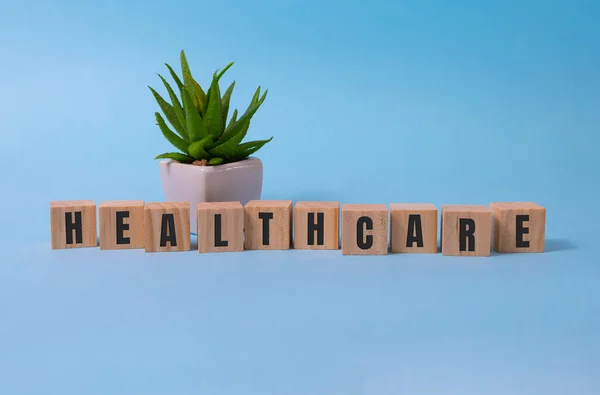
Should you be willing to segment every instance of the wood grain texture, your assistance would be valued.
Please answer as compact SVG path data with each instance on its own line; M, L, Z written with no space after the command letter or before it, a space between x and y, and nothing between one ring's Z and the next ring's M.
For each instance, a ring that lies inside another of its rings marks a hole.
M388 253L388 210L386 205L382 204L344 204L342 207L342 255L384 255Z
M432 204L422 203L408 203L404 204L392 203L390 206L390 250L394 253L437 253L437 234L438 212L436 206Z
M544 252L545 244L546 210L543 206L530 202L494 202L489 204L493 212L493 222L494 248L497 252L504 253L539 253Z
M97 239L96 205L93 200L72 200L68 201L52 201L50 204L50 217L51 249L63 249L89 247L97 247Z
M489 256L491 252L491 209L483 205L442 205L442 218L441 222L442 246L442 254L449 256Z
M159 203L146 203L144 208L145 248L145 252L162 252L189 251L191 247L190 226L190 204L187 202L161 202Z
M335 250L339 249L340 202L326 202L302 201L295 204L294 209L294 228L293 241L294 249Z
M123 200L121 201L103 201L99 206L98 210L100 226L100 250L129 249L140 249L144 248L144 200Z
M244 208L245 238L244 246L246 250L287 250L291 248L292 225L292 200L252 200L247 203ZM268 235L268 239L263 237Z
M197 212L198 232L198 252L204 253L217 252L236 252L243 251L244 225L243 219L244 209L240 202L208 202L203 203L198 203L196 208Z

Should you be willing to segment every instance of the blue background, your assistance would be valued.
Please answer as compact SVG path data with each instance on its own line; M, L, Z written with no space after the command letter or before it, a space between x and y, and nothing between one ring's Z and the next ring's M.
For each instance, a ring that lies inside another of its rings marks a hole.
M0 394L312 394L598 394L600 384L600 271L597 246L600 101L600 5L594 1L405 1L261 0L249 1L70 1L2 1L0 17L0 134L0 224ZM156 73L166 74L165 61L178 68L179 50L185 49L194 74L206 86L214 70L235 61L221 85L237 80L232 105L245 110L257 85L270 89L267 99L255 117L247 139L276 138L258 153L265 166L263 199L334 200L347 203L430 202L436 204L487 204L492 201L534 201L547 207L547 253L460 258L431 255L390 255L383 257L342 257L340 252L284 251L201 255L196 252L146 255L143 251L49 250L49 204L50 200L163 199L155 155L172 150L154 123L157 106L146 85L163 91Z

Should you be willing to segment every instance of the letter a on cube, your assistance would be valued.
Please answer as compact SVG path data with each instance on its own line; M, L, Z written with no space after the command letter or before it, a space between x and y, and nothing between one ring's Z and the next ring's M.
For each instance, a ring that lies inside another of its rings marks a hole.
M160 252L189 251L191 238L190 235L190 203L186 202L165 202L161 203L147 203L144 210L145 244L145 252Z
M435 205L426 203L422 204L414 203L400 204L392 203L390 206L390 238L391 252L396 253L437 253L437 229L438 213Z

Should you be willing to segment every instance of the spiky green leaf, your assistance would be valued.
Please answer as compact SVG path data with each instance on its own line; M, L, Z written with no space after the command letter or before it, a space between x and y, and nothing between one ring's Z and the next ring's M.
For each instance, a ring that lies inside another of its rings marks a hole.
M192 82L194 89L192 92L193 94L194 103L196 107L201 114L205 114L208 98L208 94L205 93L199 84L196 80L192 79Z
M232 158L233 160L237 161L245 159L257 151L274 138L272 136L271 138L264 140L253 141L241 144L236 149L236 151Z
M261 88L260 85L256 90L251 102L251 104L257 103L256 102L259 100Z
M176 111L173 106L164 100L153 88L149 87L152 93L168 121L172 125L175 130L183 139L187 139L186 133L177 116Z
M198 112L196 110L193 104L193 100L188 91L185 87L181 91L183 99L184 108L186 115L186 128L190 141L194 142L205 138L209 135Z
M185 86L189 91L194 103L199 111L203 113L205 108L206 95L205 94L201 87L193 77L187 59L183 50L182 50L180 54L180 60L182 72L183 77Z
M259 108L262 104L266 98L268 91L267 89L263 95L258 101L254 102L254 99L246 111L235 123L231 124L222 136L220 140L227 141L240 132L245 126L245 122L250 120L254 114Z
M199 141L197 141L191 144L188 149L189 154L197 160L206 159L212 158L211 155L205 150L205 146L210 143L212 143L212 139L211 136L208 136Z
M235 135L213 148L209 151L211 155L228 159L234 156L236 152L236 149L246 135L249 125L249 121L248 119L242 129Z
M180 54L180 58L181 68L183 78L185 87L191 92L194 92L196 88L195 89L194 81L188 62L185 55L184 51L182 50Z
M233 62L230 62L222 71L216 70L213 75L213 83L216 78L217 85L223 74L233 65ZM206 104L210 101L211 91L210 87L209 89L206 93L204 103L205 101L206 106L209 104ZM205 107L202 112L204 113ZM211 85L212 87L212 82ZM220 94L219 97L220 99Z
M220 79L225 73L234 63L235 62L230 62L230 63L226 65L224 69L215 73L218 82Z
M208 164L211 165L218 165L222 163L223 163L224 159L222 158L213 158L209 160Z
M238 110L236 109L235 109L226 130L229 130L230 127L236 123L238 114Z
M241 150L245 150L253 147L257 145L261 145L261 146L269 142L274 138L272 136L271 138L263 140L259 140L247 142L239 145L239 149Z
M172 131L169 128L166 124L160 113L156 112L155 114L157 123L160 129L164 136L170 143L181 151L187 154L188 153L187 149L189 144L184 140L178 136Z
M224 125L225 125L227 121L231 95L235 86L235 81L233 81L226 91L223 96L221 105L222 109L223 126Z
M224 138L221 138L215 142L212 146L206 148L210 150L214 148L219 145L224 144L232 140L237 141L238 144L242 141L246 134L248 130L250 125L250 121L248 120L243 126L240 130L237 135L233 136L225 136L224 134ZM235 144L231 145L234 146Z
M190 156L181 153L175 152L170 152L168 153L164 153L155 157L155 159L171 159L179 162L186 163L190 163L194 161L194 158Z
M167 90L171 100L173 109L181 127L180 134L183 138L187 140L189 138L185 129L186 122L182 107L180 101L168 82L159 74L158 74Z
M186 85L185 86L188 90L189 93L193 100L193 103L199 113L203 114L205 112L207 99L207 95L204 91L199 84L189 73L184 74L185 78L189 81L188 85L192 87L191 88Z
M222 134L223 130L222 104L220 91L217 79L214 77L210 89L210 93L206 110L203 117L203 122L208 132L212 136L217 137Z
M165 64L169 71L171 75L171 76L176 83L179 89L182 90L180 89L184 86L183 85L180 79L173 69L170 65L165 63Z

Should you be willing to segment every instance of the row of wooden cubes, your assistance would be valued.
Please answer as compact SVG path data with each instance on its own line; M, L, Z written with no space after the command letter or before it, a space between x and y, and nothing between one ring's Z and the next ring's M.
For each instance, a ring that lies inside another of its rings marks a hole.
M197 203L198 252L216 252L252 250L284 250L292 248L299 249L340 249L340 202L297 202L294 207L291 200L254 200L243 206L238 202ZM441 219L441 250L443 255L474 256L488 256L492 247L500 253L521 252L544 252L546 209L536 203L511 203L483 205L443 205ZM341 209L341 252L345 255L382 255L388 253L388 244L392 253L438 253L438 209L432 204L390 204L389 208L382 204L342 204ZM190 204L181 202L147 203L143 201L110 201L99 204L100 230L100 249L144 248L147 252L178 251L190 251ZM93 247L97 245L96 206L95 201L51 201L51 243L53 249L80 247Z

